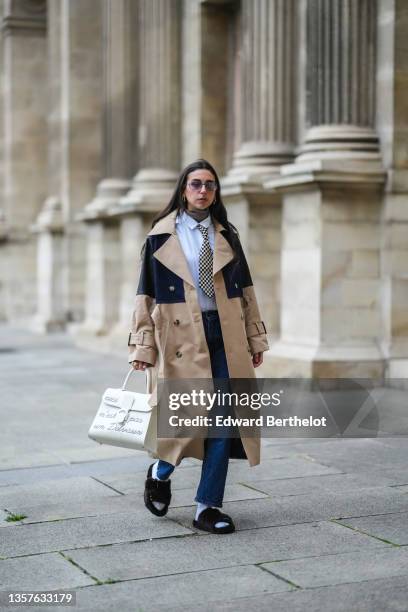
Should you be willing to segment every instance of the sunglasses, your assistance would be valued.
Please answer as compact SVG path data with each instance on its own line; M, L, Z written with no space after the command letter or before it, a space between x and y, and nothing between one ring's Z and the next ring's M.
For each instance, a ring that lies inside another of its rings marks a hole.
M217 187L216 182L217 181L212 180L208 180L204 182L201 182L203 181L196 179L192 179L188 184L189 187L194 191L201 191L203 185L207 191L215 191Z

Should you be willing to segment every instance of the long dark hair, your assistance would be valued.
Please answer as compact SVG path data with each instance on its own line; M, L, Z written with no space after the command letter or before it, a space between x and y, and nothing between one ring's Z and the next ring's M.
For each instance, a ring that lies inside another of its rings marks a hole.
M220 182L217 173L212 165L206 159L198 159L185 167L180 174L173 194L167 206L153 218L152 227L160 220L176 209L181 212L187 208L186 204L183 200L182 196L185 189L188 175L192 172L199 169L204 169L210 171L213 175L215 179L217 188L215 198L210 207L210 213L213 218L223 225L226 230L225 235L235 254L237 259L239 251L238 245L239 243L238 232L235 226L228 221L226 208L222 201Z

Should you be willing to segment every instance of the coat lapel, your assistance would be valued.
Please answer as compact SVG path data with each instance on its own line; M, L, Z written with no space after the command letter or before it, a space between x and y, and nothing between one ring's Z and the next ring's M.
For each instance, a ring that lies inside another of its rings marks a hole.
M216 220L214 221L215 233L214 255L213 260L213 276L220 270L224 267L233 259L234 255L233 251L230 245L224 236L223 237L222 230L225 228Z
M156 224L147 235L155 235L168 233L170 236L162 246L154 252L153 256L165 266L176 274L189 284L194 285L190 270L175 228L175 221L177 214L177 210L174 210ZM217 220L214 220L215 237L213 263L213 276L232 260L234 255L232 250L228 242L221 232L225 229Z
M168 215L159 221L147 235L170 234L170 236L162 246L154 252L153 256L165 266L185 281L193 286L194 284L189 267L175 229L175 221L178 210L174 210Z

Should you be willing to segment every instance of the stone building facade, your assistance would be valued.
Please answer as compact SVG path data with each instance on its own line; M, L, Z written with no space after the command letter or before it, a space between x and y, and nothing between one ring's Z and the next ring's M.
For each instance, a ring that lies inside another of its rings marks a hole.
M154 214L167 204L180 168L196 158L207 157L221 173L224 202L246 248L271 346L263 367L263 376L408 377L408 3L404 0L47 0L1 0L0 191L0 320L46 332L64 328L83 344L124 353L138 275L139 253Z

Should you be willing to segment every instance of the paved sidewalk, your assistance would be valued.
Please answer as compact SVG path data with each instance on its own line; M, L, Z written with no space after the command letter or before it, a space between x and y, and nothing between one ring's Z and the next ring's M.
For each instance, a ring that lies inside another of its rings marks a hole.
M265 439L261 465L251 469L245 461L231 460L223 509L233 517L238 531L230 535L210 535L192 528L195 491L202 463L193 459L184 461L172 477L173 501L167 517L157 519L143 507L143 489L146 470L151 461L144 453L98 446L87 438L87 431L105 387L120 385L127 371L126 350L123 359L76 349L68 336L43 337L2 326L0 330L0 390L1 394L0 473L0 590L44 590L65 589L76 590L76 610L125 612L167 610L204 611L276 610L334 612L408 610L408 438L339 440ZM393 402L403 414L408 408L407 391L381 390L382 403ZM135 388L144 389L143 374L135 374ZM25 519L8 522L14 515ZM54 609L37 606L30 610Z

